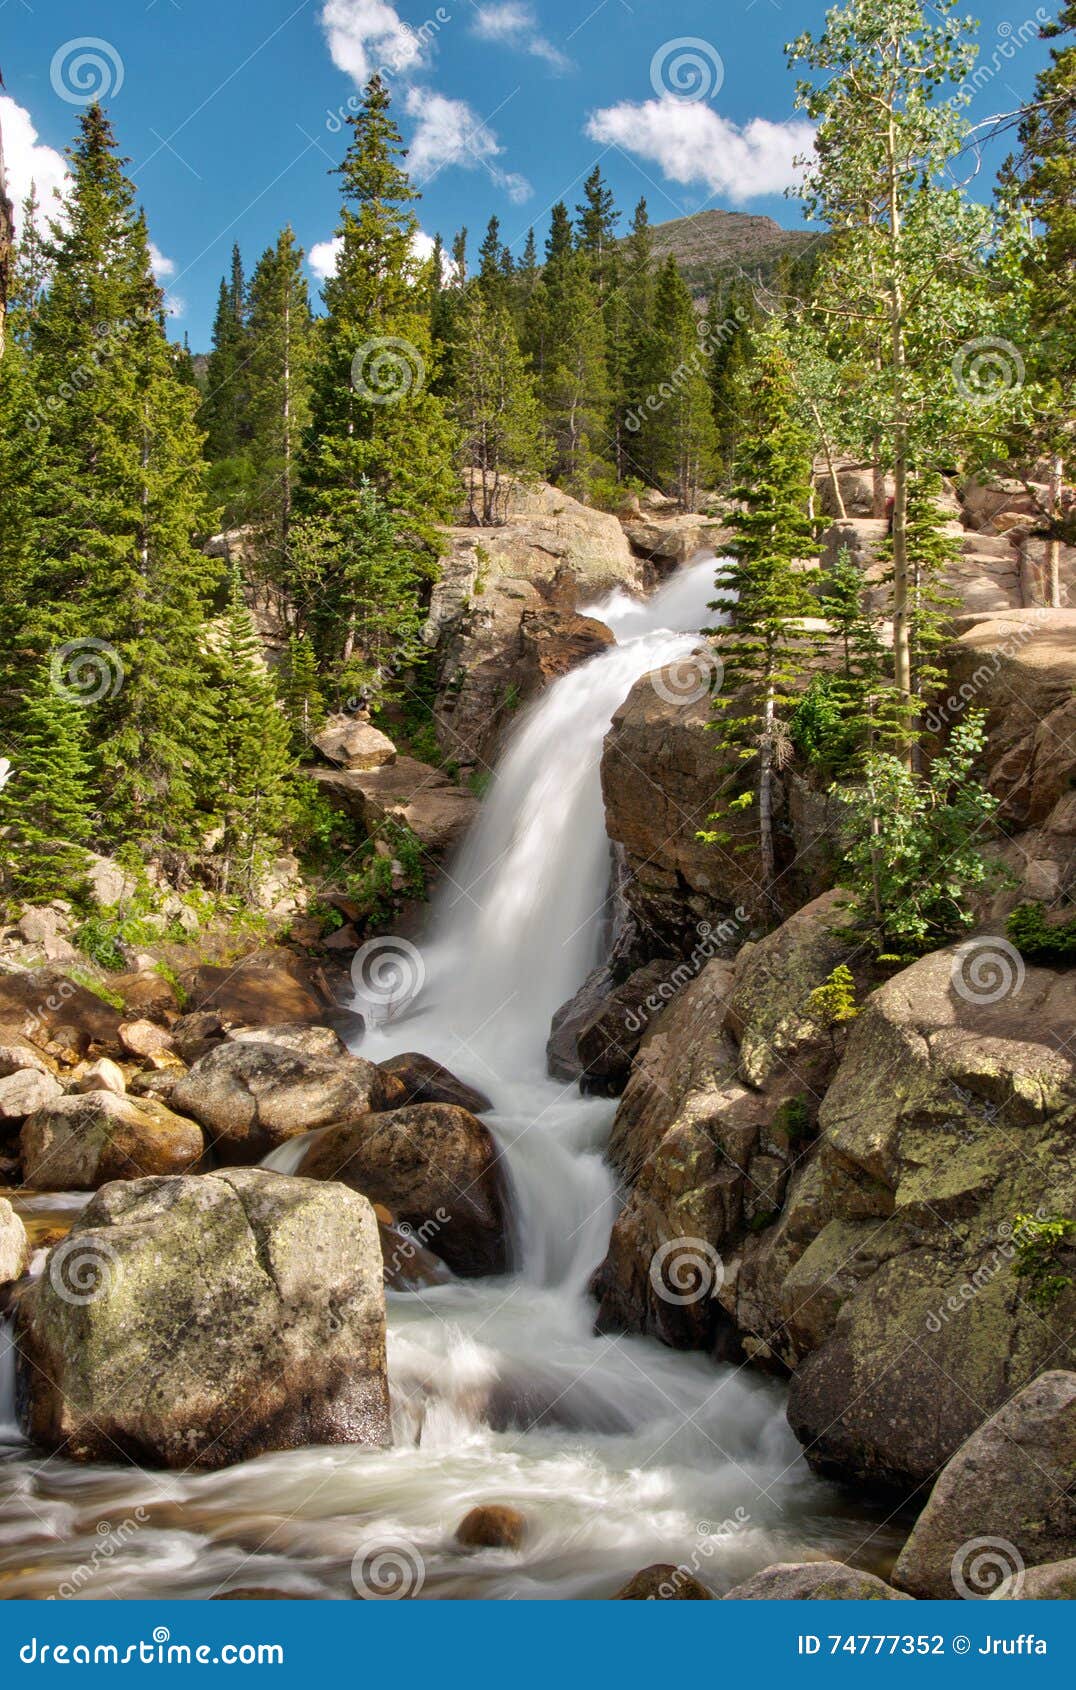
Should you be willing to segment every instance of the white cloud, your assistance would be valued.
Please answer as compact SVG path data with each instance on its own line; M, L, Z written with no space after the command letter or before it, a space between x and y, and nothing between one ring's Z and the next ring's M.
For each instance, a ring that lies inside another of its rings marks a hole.
M335 274L339 257L343 244L342 236L314 244L308 253L308 263L314 274L321 282Z
M334 64L362 86L377 69L398 74L417 69L423 58L423 41L386 0L326 0L321 13L321 20Z
M658 165L666 179L682 184L700 184L738 204L761 195L781 193L799 179L801 172L793 160L811 151L815 131L808 122L792 119L778 123L756 117L741 127L716 113L709 105L668 96L638 104L623 102L590 115L585 132L591 140L616 145Z
M484 168L514 203L523 203L533 192L529 183L522 175L506 172L493 161L504 152L495 134L478 116L468 102L412 87L406 97L406 111L418 120L409 151L408 165L420 187L446 165L456 165L466 169Z
M29 192L32 183L36 183L38 197L44 215L55 216L59 208L54 194L66 192L69 180L66 162L58 151L41 143L28 111L6 95L0 95L0 118L8 193L14 203L18 223L22 203Z
M522 0L494 0L477 6L471 31L480 38L498 43L539 58L560 72L572 68L572 61L542 33L532 8Z
M308 255L308 262L313 273L322 282L335 274L343 241L341 236L330 240L314 243ZM417 260L422 264L430 257L434 248L434 239L424 231L418 230L413 238L412 249Z
M151 265L155 279L160 283L175 274L176 268L175 261L165 256L152 240L149 247Z

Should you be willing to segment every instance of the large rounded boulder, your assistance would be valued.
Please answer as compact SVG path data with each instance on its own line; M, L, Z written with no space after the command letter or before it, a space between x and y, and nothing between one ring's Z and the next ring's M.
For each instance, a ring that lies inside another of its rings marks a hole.
M345 1056L332 1060L311 1056L288 1046L246 1040L223 1043L199 1058L171 1092L173 1108L196 1119L205 1129L220 1160L237 1163L259 1161L269 1150L291 1138L322 1127L354 1123L371 1111L390 1105L403 1094L402 1082L359 1057Z
M182 1174L196 1169L204 1156L203 1133L194 1122L180 1117L152 1098L131 1099L105 1090L59 1097L31 1115L22 1128L19 1141L25 1185L38 1189L94 1190L114 1180L136 1180L147 1176Z
M465 1109L450 1104L419 1104L365 1116L353 1124L335 1127L321 1135L308 1149L297 1172L307 1177L341 1181L385 1208L461 1277L500 1274L508 1268L507 1218L504 1186L494 1141L487 1128Z
M80 1461L129 1459L167 1468L219 1468L266 1452L327 1443L384 1444L389 1438L382 1270L376 1219L369 1204L352 1190L252 1169L233 1169L216 1174L111 1184L96 1195L65 1240L51 1250L42 1276L18 1306L18 1407L26 1435L37 1445Z

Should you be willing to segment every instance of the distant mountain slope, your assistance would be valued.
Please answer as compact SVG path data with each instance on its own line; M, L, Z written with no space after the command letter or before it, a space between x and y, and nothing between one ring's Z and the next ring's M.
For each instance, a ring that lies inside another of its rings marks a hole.
M795 258L818 245L819 235L814 231L786 230L770 217L715 209L653 226L654 253L659 262L672 252L695 295L708 295L715 279L729 277L741 270L752 277L769 276L781 258Z

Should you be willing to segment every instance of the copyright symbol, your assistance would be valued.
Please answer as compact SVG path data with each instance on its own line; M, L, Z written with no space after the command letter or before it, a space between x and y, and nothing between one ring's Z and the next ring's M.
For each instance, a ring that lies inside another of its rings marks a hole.
M967 1654L971 1648L971 1641L966 1635L957 1635L953 1640L952 1645L954 1653L961 1655Z

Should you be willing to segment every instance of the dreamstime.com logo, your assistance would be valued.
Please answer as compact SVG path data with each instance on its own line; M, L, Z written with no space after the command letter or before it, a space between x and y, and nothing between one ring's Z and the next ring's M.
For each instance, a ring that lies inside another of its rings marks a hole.
M426 377L425 363L417 348L411 342L399 337L375 337L360 346L353 357L351 368L351 383L353 391L366 402L377 404L393 404L422 391Z
M391 1601L416 1598L422 1590L425 1580L425 1564L417 1548L404 1537L383 1537L374 1535L364 1539L356 1550L352 1560L351 1577L356 1594L363 1600Z
M658 1299L672 1306L689 1306L716 1295L724 1283L725 1268L721 1257L715 1248L704 1239L688 1236L668 1240L655 1251L650 1262L649 1277L652 1288Z
M985 407L996 403L1007 394L1018 391L1024 384L1025 366L1021 353L1013 343L1000 337L984 336L967 341L957 352L951 366L955 386L963 399L972 406Z
M51 1250L48 1262L48 1275L50 1286L60 1300L75 1306L85 1306L102 1300L111 1295L119 1280L121 1269L119 1260L112 1246L100 1236L91 1234L71 1234Z
M650 68L651 85L659 98L671 98L683 103L694 103L713 98L720 90L726 77L722 56L711 43L696 37L681 37L666 42L654 53Z
M720 692L724 678L724 666L721 657L714 651L701 649L652 672L650 679L653 690L662 701L674 707L691 706L708 695L713 696Z
M987 935L965 941L954 952L950 981L954 990L963 1000L974 1006L989 1006L1020 992L1025 980L1025 965L1018 951L1008 940L994 935Z
M425 982L425 966L419 949L407 940L386 935L374 938L364 943L354 956L351 967L352 982L361 1005L371 1011L376 1019L385 1019L400 1011L420 993Z
M121 92L125 78L124 62L116 48L109 41L95 37L83 37L70 40L57 49L51 62L50 77L52 88L60 98L70 104L85 105L114 98Z
M967 1541L958 1548L951 1563L951 1576L956 1595L965 1600L981 1600L993 1596L1004 1583L1007 1597L1019 1599L1025 1576L1025 1564L1019 1549L1008 1540L992 1537L981 1537Z
M100 639L85 637L69 642L54 651L50 663L50 679L54 690L68 702L89 706L117 697L125 681L125 668L118 652L111 644Z

